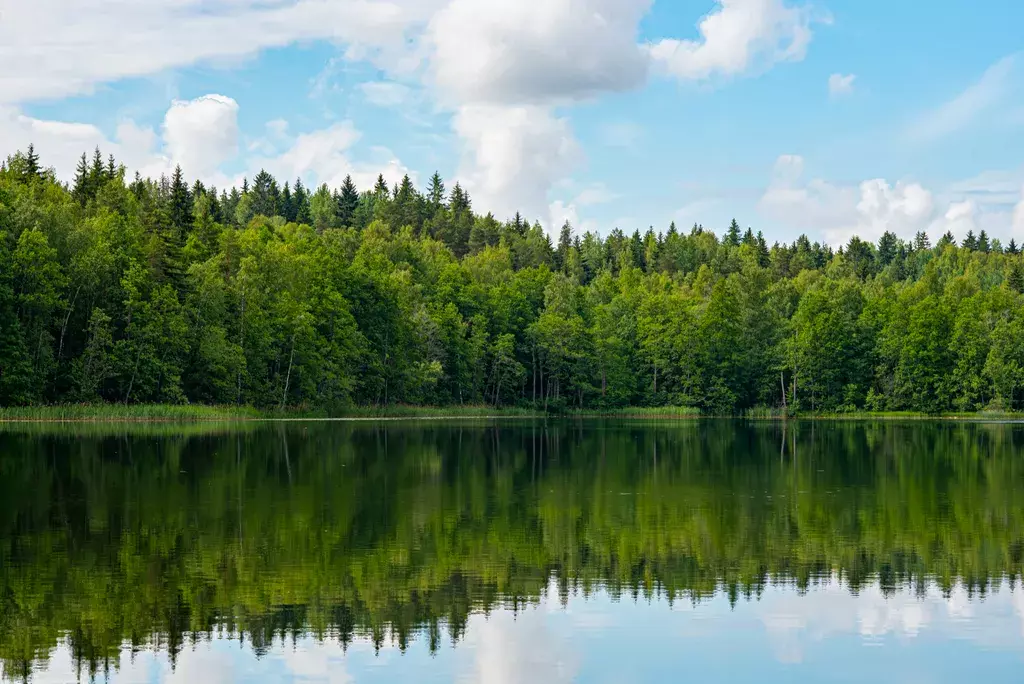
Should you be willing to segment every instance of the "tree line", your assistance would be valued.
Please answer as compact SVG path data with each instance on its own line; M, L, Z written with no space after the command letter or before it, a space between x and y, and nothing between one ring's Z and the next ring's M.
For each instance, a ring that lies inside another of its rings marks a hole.
M358 189L350 177L338 188L279 181L265 171L227 191L187 181L179 167L170 178L130 178L113 157L82 155L73 183L61 184L32 149L11 155L0 169L0 406L80 402L245 404L266 408L304 406L339 412L354 404L515 405L554 410L676 405L724 415L760 408L793 412L1021 410L1024 406L1024 264L1014 239L1005 246L985 233L904 240L887 231L876 244L854 237L838 250L802 237L790 244L772 243L734 221L720 235L697 224L691 228L577 235L567 222L556 240L519 214L506 220L475 211L469 195L458 183L449 190L436 172L423 192L407 177L392 187L380 176L374 188Z

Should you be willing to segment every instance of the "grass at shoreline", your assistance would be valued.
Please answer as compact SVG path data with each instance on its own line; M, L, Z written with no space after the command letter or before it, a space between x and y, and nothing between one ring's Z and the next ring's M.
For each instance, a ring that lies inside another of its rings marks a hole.
M590 418L668 420L722 417L701 414L699 409L692 407L630 407L618 409L571 410L564 412L547 412L518 407L466 406L439 407L398 405L386 407L351 407L338 414L330 414L321 410L293 409L267 411L245 406L83 404L82 404L71 405L23 407L0 407L0 423L23 422L163 422L171 423L230 422L318 419L358 420L391 419L525 418ZM786 416L781 409L759 408L734 417L755 420L956 420L981 421L1024 420L1024 413L986 411L973 413L954 413L935 415L912 412L857 412Z

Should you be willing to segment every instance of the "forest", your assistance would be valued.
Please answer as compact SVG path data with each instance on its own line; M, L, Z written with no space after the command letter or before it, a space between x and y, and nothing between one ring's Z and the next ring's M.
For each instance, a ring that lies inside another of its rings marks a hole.
M179 167L170 178L134 178L112 157L82 155L73 183L60 183L32 148L9 156L0 170L0 406L101 402L240 405L271 409L303 407L342 413L347 407L396 405L528 407L548 411L684 406L719 415L758 411L818 413L865 411L963 412L1024 409L1024 265L1018 246L976 234L899 237L887 231L876 244L855 237L838 250L803 238L782 245L734 222L717 233L702 226L579 234L567 223L554 241L537 222L485 214L458 183L449 189L436 172L422 192L407 177L391 188L381 176L373 188L358 188L349 177L340 188L311 187L262 172L231 190L187 180Z

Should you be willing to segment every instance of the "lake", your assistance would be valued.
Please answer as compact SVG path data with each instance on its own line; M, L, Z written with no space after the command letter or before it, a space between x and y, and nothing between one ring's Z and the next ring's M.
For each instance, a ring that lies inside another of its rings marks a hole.
M206 682L582 682L1018 682L1024 669L1024 590L1017 587L1024 562L1024 425L958 422L520 421L303 422L220 425L6 425L0 429L0 661L4 677L15 681Z

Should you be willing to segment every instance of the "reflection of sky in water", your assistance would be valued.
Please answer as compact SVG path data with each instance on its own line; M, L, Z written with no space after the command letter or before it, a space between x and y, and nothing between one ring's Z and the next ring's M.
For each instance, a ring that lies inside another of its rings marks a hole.
M581 682L591 684L676 681L839 682L1020 682L1024 676L1024 593L1004 587L980 600L957 588L948 599L934 588L921 597L905 591L887 599L874 587L854 596L837 582L811 589L804 597L791 588L768 588L759 601L740 600L732 610L725 595L695 606L686 602L612 600L603 595L571 598L563 609L553 588L546 599L516 616L504 610L471 618L465 639L454 648L447 640L433 657L424 638L415 640L404 655L394 646L386 646L375 656L371 643L355 642L345 654L338 643L306 639L278 643L271 652L257 661L249 647L218 638L184 649L173 672L165 654L123 655L120 670L110 675L112 684L256 682L291 681L312 684L399 682L437 682L509 684ZM67 649L61 647L32 681L51 684L76 680Z

